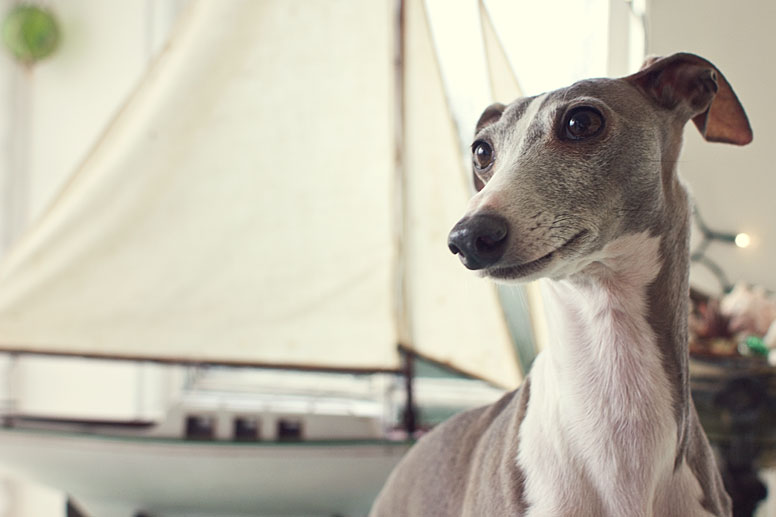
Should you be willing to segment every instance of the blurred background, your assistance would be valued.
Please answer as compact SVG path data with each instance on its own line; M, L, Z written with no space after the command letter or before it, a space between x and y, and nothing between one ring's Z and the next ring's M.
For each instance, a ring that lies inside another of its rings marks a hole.
M586 77L626 75L637 70L647 54L698 53L724 72L748 112L756 140L745 148L707 144L690 124L679 168L698 206L693 237L693 392L707 432L718 450L741 515L776 516L774 460L774 353L776 222L768 145L774 136L769 81L776 74L764 58L776 12L772 3L687 0L369 0L139 0L118 3L95 0L0 1L3 44L0 59L0 265L0 516L364 515L381 484L413 439L456 412L493 401L519 384L546 341L541 299L535 286L498 288L469 274L447 250L446 237L471 195L468 152L474 124L485 106L547 91Z

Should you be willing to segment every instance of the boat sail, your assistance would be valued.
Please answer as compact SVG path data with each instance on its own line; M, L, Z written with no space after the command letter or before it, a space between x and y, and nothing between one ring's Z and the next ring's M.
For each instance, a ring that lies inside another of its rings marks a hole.
M167 48L57 198L8 253L0 267L0 351L181 362L366 372L401 370L400 348L507 388L518 385L522 374L495 287L468 274L446 250L445 237L470 195L458 137L452 122L422 4L408 1L402 43L406 49L400 82L394 65L397 34L392 2L310 2L302 6L280 1L250 2L193 2Z

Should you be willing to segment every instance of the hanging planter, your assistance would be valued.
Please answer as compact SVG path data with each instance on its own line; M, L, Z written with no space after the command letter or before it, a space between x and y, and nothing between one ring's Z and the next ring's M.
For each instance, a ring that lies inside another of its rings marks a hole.
M2 23L2 33L3 43L16 60L26 65L31 65L51 55L58 47L60 36L58 24L55 17L49 10L39 6L30 4L20 4L11 9L5 17Z

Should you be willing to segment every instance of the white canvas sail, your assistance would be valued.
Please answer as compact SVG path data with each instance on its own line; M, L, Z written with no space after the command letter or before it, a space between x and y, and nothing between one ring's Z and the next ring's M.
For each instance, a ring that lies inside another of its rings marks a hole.
M449 251L446 244L448 232L461 216L472 192L468 159L464 167L457 129L439 70L443 66L434 47L426 14L433 8L428 2L426 12L419 2L409 2L407 7L406 46L406 124L405 147L407 174L405 214L408 220L405 251L407 264L407 301L412 332L412 346L420 354L463 371L507 387L516 387L522 376L494 285L468 272ZM477 2L467 2L473 15L469 33L461 36L482 42L477 14ZM484 52L481 47L473 59L479 59L485 72ZM466 133L474 131L472 122ZM461 55L462 62L472 62Z
M392 2L331 1L298 3L275 1L194 2L168 48L57 199L8 254L0 267L0 350L172 361L363 370L396 370L401 366L397 345L508 388L520 382L520 372L494 287L468 273L446 249L446 233L459 217L469 194L455 129L451 121L423 8L419 1L408 2L406 27L404 183L397 181L394 151L394 47L396 35Z

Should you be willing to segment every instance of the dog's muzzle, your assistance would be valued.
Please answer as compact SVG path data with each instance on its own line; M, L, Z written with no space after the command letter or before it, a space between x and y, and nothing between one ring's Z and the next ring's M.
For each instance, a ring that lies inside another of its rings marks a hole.
M453 228L448 237L448 247L453 254L457 254L462 262L468 269L475 270L487 268L500 260L506 249L508 233L508 223L503 217L491 214L480 214L461 219Z

